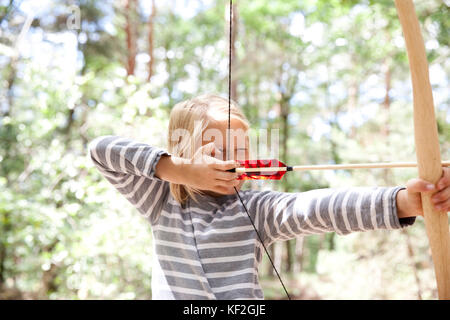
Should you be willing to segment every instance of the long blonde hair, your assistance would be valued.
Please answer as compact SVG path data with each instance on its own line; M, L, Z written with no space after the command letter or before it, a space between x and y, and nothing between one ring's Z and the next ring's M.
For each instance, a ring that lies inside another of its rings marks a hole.
M211 120L210 114L228 116L228 100L216 94L205 94L177 103L173 108L170 114L168 137L168 152L172 155L176 157L191 159L194 155L196 151L196 147L202 147L197 143L202 140L203 132L206 128ZM200 190L186 185L170 183L170 191L175 200L183 204L190 198L197 202L196 194L202 194ZM231 116L238 118L249 128L248 120L235 102L231 100L231 107L230 112ZM188 134L181 134L184 132Z

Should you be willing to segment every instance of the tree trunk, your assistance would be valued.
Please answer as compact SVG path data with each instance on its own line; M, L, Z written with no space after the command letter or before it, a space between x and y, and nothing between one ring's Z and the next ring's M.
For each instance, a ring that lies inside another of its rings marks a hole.
M0 110L1 111L0 116L4 117L11 116L13 104L13 87L16 81L17 77L17 68L18 58L16 55L11 57L9 67L8 65L9 72L7 77L6 78L6 109L4 110Z
M386 120L383 127L382 128L382 132L385 137L389 136L390 132L389 120L390 106L391 102L390 98L391 82L391 74L390 59L389 57L385 59L384 67L385 69L385 95L384 99L383 104L382 104Z
M383 125L381 129L382 135L384 137L387 149L389 147L389 143L390 127L389 123L390 121L390 106L391 102L390 98L391 82L391 74L390 59L391 58L387 57L384 62L385 82L385 95L382 106L383 109L384 121ZM391 174L389 169L383 169L383 176L386 184L392 184Z
M353 113L357 108L358 101L359 97L359 90L358 81L355 79L353 79L350 85L348 92L349 97L348 102L348 112ZM352 125L351 128L350 133L349 135L350 139L354 139L357 131L354 125Z
M413 273L417 288L416 294L418 300L422 300L422 292L420 279L418 275L417 265L414 258L415 257L413 247L408 231L402 228L402 232L405 237L406 242L408 250L408 255L413 272Z
M275 267L280 274L283 260L283 247L282 243L278 241L279 242L275 242L272 247L274 248L273 260Z
M287 164L288 162L288 149L289 127L288 118L290 111L289 104L289 100L281 94L281 98L279 103L280 105L280 113L282 124L281 122L282 130L282 152L281 161ZM286 260L286 265L285 270L288 272L292 272L293 267L293 263L292 258L293 257L292 252L291 240L285 241L286 255L287 253ZM282 181L283 185L283 191L288 192L289 190L288 177L285 175Z
M336 250L335 249L335 239L336 233L332 232L326 235L327 245L327 250L332 251Z
M296 257L293 268L295 274L296 273L300 273L303 269L303 259L304 241L304 237L297 237L295 241L295 257Z
M126 65L127 75L134 75L135 70L136 58L136 30L134 22L136 15L136 0L125 0L125 10L126 20L125 31L126 35L127 57L127 61Z
M266 275L272 277L275 275L273 268L273 267L270 263L270 261L269 260L266 271ZM274 247L275 244L272 244L268 249L268 250L270 257L274 257L275 250Z
M6 238L10 232L6 231L9 229L6 225L7 224L3 224L2 226L0 242L0 287L1 287L5 284L6 278L6 267L7 249L7 245ZM4 212L2 217L4 221L8 221L9 217L9 212Z
M150 82L152 75L153 77L154 59L154 28L155 24L156 8L155 0L152 0L152 11L150 15L148 24L149 26L148 45L149 43L149 57L150 59L148 65L148 75L147 80Z

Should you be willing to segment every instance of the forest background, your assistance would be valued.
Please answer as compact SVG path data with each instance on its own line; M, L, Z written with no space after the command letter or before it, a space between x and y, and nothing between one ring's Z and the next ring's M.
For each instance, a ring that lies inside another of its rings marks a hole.
M139 214L95 169L87 154L87 145L97 136L109 134L126 136L165 148L169 112L176 102L204 93L228 94L228 0L151 0L62 1L0 0L0 299L151 299L152 238L150 226ZM234 1L232 43L233 48L232 97L242 107L252 126L251 133L255 138L263 130L279 130L281 159L290 164L313 164L392 161L415 161L410 74L402 32L393 0L253 0ZM291 295L298 299L432 299L438 296L423 219L419 217L413 227L394 231L379 230L340 236L334 233L307 236L272 246L270 251ZM443 159L450 159L450 97L449 93L450 55L450 2L446 0L415 1L427 50ZM247 182L244 188L298 192L319 188L403 185L418 174L415 169L372 170L290 173L281 181ZM265 256L260 273L261 284L267 299L283 299L284 292Z

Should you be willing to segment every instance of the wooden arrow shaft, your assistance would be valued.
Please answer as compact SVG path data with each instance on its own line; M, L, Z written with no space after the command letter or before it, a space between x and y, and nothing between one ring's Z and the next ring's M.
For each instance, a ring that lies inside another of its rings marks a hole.
M392 163L371 163L349 164L325 165L316 165L294 166L292 167L292 171L300 171L321 170L337 170L360 169L383 168L406 168L417 167L417 163L413 162L394 162ZM291 171L286 167L261 167L257 168L236 168L236 173L261 172ZM450 167L450 161L445 161L440 164L444 167Z
M415 138L419 177L433 183L437 182L442 174L439 143L437 129L431 85L430 86L428 65L424 43L412 0L395 0L395 3L405 39L409 62L413 89ZM448 217L446 213L435 211L430 201L431 193L422 193L422 201L425 223L435 269L439 299L450 299L450 241Z

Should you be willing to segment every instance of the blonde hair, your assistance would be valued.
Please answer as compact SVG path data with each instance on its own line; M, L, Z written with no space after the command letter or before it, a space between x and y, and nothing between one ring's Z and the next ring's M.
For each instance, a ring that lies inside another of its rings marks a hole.
M183 158L191 159L194 155L196 151L194 146L202 147L195 142L202 141L203 132L206 128L211 120L211 114L228 116L228 100L216 94L205 94L177 103L173 108L170 114L168 137L168 152L173 156ZM202 194L200 190L186 185L170 183L170 191L175 200L183 204L190 198L197 202L196 194ZM248 120L235 102L230 100L230 115L239 119L249 128ZM180 130L189 134L180 134L176 140L174 138Z

